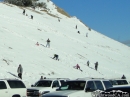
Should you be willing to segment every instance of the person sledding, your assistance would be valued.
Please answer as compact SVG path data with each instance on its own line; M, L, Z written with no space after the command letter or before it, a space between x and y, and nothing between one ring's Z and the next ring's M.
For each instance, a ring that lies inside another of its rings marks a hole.
M39 43L37 41L36 45L39 46Z
M78 65L74 66L74 68L79 69L81 71L83 71L79 68L81 67L77 64Z

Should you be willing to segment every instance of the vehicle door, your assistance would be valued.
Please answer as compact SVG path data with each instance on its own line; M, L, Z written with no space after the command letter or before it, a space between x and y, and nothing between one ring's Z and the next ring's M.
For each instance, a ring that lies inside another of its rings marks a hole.
M3 97L9 97L9 92L6 85L4 81L0 81L0 96Z
M86 85L86 87L84 93L84 97L94 97L92 93L92 92L96 90L96 87L93 81L88 81Z
M8 82L11 89L10 88L10 93L11 95L18 94L22 97L25 96L26 97L26 88L23 82L21 81L19 81L15 80L17 81L13 80L8 80L10 81L6 81Z
M54 82L53 80L52 87L52 91L56 91L56 90L60 85L58 81L59 80L55 80Z

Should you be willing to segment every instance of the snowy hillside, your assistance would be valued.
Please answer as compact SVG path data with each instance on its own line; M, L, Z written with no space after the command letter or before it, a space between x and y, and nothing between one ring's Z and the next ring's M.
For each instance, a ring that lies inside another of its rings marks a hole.
M13 5L6 4L0 3L0 42L1 46L0 47L0 78L17 78L17 69L19 64L21 64L23 68L23 79L22 79L25 83L27 87L28 87L39 79L41 75L52 78L56 77L60 78L60 77L64 78L91 77L95 77L116 78L120 78L124 73L130 82L130 76L129 78L130 70L130 47L124 45L107 37L92 29L90 30L82 23L75 17L69 18L60 14L57 16L61 18L59 22L57 17L52 16L43 11L39 11L38 9L34 10L30 8L25 8L27 16L22 14L23 9ZM59 54L59 61L52 59L54 54ZM78 70L73 68L78 63L83 71ZM99 64L97 72L94 67L94 64L97 60ZM50 41L50 48L46 47L46 41L49 37ZM86 64L89 59L90 63L89 68ZM33 15L33 19L31 19L30 15ZM39 42L39 46L36 45L37 42ZM76 33L80 30L80 34ZM77 30L75 27L77 24ZM88 34L88 37L85 35ZM53 10L52 11L53 14Z

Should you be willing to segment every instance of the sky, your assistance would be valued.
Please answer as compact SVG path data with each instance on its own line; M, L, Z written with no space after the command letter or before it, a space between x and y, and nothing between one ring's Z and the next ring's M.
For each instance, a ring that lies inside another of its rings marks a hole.
M124 41L130 40L130 6L130 0L52 0L52 2L58 6L63 9L71 15L69 16L75 16L81 20L84 23L91 28L113 39L119 41L123 42Z
M18 78L17 69L20 63L23 68L22 81L25 83L26 87L30 87L33 84L40 79L41 76L49 78L68 78L72 79L84 77L93 77L108 78L106 79L115 78L121 78L124 73L128 81L130 81L130 75L129 77L130 72L129 67L130 69L130 47L118 42L111 39L101 34L94 30L90 30L77 19L75 18L68 18L63 15L59 14L53 5L50 1L48 4L50 9L51 14L53 14L62 18L59 23L58 18L49 15L45 12L35 8L34 12L32 8L25 9L25 13L27 16L22 14L23 10L17 6L0 3L0 45L1 43L0 50L0 78ZM52 59L55 53L59 55L59 61ZM82 70L82 71L72 68L78 64ZM46 42L49 37L50 41L50 48L46 46ZM95 69L95 62L99 63L97 71ZM88 68L87 64L86 64L89 59L90 64ZM78 26L77 30L75 27L76 23ZM33 19L31 19L30 15L33 15ZM37 41L39 44L39 46L36 45ZM79 30L80 34L76 32ZM86 37L86 33L89 35Z

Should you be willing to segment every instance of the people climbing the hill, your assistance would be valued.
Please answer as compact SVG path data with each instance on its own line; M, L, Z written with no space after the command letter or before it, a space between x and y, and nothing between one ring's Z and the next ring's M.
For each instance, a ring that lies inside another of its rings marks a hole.
M60 22L60 18L58 18L59 23Z
M77 64L78 65L74 66L74 68L79 69L81 71L83 71L79 68L81 67Z
M39 46L39 43L37 41L36 45Z
M55 59L59 61L59 55L55 54L54 55L53 59L57 58Z
M40 79L41 80L43 80L44 79L42 75Z
M96 62L95 65L95 70L97 70L98 66L98 62Z
M50 47L50 42L49 38L48 38L46 46L47 48L47 46Z
M33 19L33 15L31 15L31 19Z
M120 78L122 79L126 79L125 75L123 74L124 75Z
M77 26L76 24L76 28L77 30Z
M87 66L89 66L89 61L87 61Z
M23 15L25 15L25 9L23 9Z
M23 68L22 67L20 63L19 66L17 70L18 76L18 77L22 79Z
M88 33L86 33L86 37L88 37Z
M80 31L77 32L80 34Z

